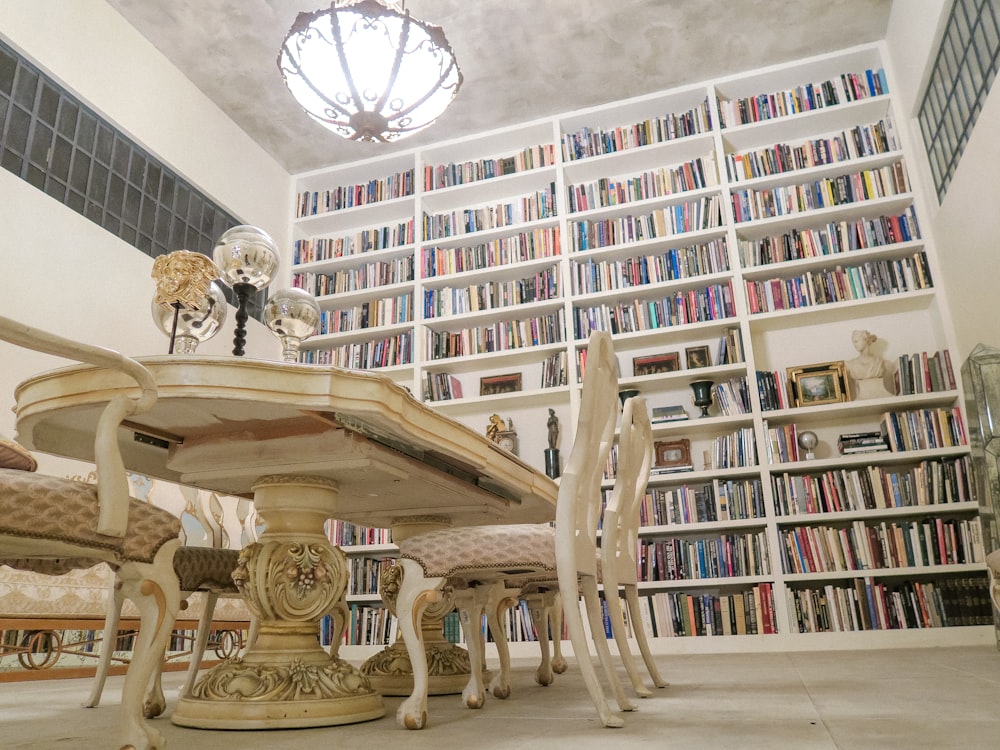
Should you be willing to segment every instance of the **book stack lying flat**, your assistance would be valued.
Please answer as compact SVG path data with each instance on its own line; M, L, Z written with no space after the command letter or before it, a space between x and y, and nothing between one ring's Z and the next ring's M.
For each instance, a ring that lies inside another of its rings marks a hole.
M889 447L880 431L872 431L846 434L840 435L838 441L838 450L843 455L874 452L888 451Z
M651 423L654 424L690 419L683 406L675 405L662 407L652 407L652 414Z

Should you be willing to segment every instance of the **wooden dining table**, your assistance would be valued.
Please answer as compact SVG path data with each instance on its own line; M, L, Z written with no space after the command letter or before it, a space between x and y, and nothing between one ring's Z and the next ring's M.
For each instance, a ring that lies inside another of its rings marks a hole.
M394 539L452 525L549 522L554 518L557 486L551 479L478 433L423 404L385 375L332 367L217 356L173 355L137 358L153 374L160 395L154 408L124 423L118 435L125 466L131 472L254 501L264 527L258 541L244 548L234 577L260 627L258 637L243 656L227 660L204 673L189 694L180 699L170 719L178 725L206 728L247 729L323 726L370 720L385 714L379 682L404 680L406 667L390 650L357 668L319 646L319 621L342 601L350 570L343 552L330 543L323 527L327 519L336 518L366 526L391 528ZM93 366L73 366L45 372L24 381L16 389L16 425L21 442L32 450L92 462L97 421L109 399L136 386L123 375ZM441 678L465 683L469 662L454 654L433 660L451 672Z

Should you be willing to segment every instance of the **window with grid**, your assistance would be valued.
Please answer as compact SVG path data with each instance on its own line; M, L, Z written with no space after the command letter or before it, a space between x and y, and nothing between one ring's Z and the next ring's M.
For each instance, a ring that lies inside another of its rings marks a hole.
M58 84L0 40L0 165L153 258L181 248L211 256L216 240L225 230L242 223ZM258 318L265 296L260 292L250 301L250 314Z
M938 200L942 201L997 72L1000 61L1000 0L954 0L924 96L919 108L918 119L927 151Z

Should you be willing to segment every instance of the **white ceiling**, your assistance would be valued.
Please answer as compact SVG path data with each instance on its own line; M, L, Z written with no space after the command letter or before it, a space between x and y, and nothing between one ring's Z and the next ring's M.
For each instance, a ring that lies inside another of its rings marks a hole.
M884 38L892 0L439 0L410 0L405 7L417 18L442 26L454 49L465 80L452 106L428 130L392 145L349 142L315 124L291 98L276 67L277 52L296 14L327 6L320 0L107 0L263 148L292 174L352 161L526 121Z

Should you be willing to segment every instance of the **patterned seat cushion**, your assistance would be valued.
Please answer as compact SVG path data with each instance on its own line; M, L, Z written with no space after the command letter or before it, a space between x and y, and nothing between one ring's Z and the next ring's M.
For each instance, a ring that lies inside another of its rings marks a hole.
M63 572L75 568L86 568L100 560L113 563L126 561L151 562L162 545L180 535L180 520L165 510L133 499L129 503L127 530L124 539L99 534L96 530L99 512L96 486L88 483L9 469L0 469L0 533L29 539L54 540L93 548L104 553L92 559L62 562ZM34 570L36 561L22 561Z
M179 548L174 556L173 565L179 580L181 591L210 591L218 593L239 593L232 579L232 573L238 564L240 552L236 550L205 547L184 547Z
M420 564L428 577L445 577L475 571L503 571L514 574L524 574L548 571L554 574L556 570L554 529L546 525L517 524L444 529L419 535L399 542L400 557L414 560Z

